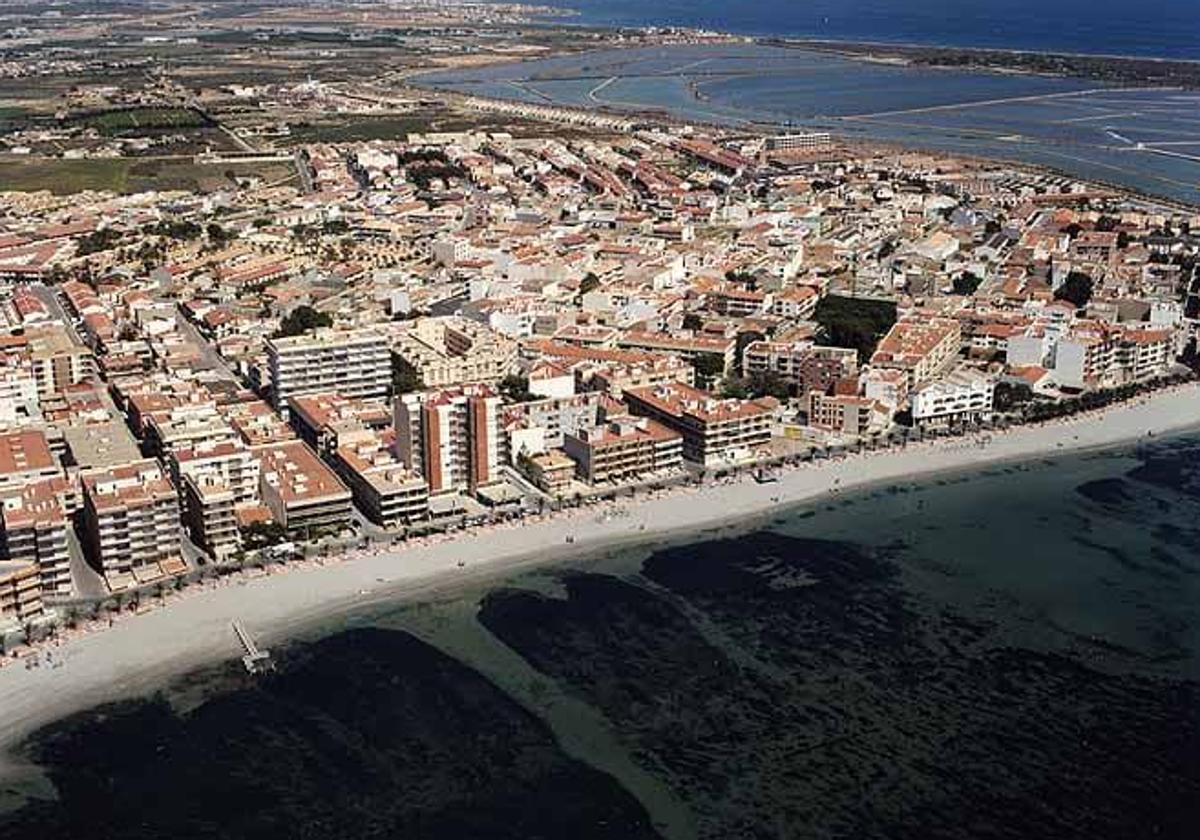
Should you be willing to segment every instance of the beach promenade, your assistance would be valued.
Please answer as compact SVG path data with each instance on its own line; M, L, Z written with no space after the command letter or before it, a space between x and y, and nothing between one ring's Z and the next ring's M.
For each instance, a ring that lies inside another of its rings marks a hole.
M1187 384L1095 413L1039 426L940 441L810 463L782 473L779 482L760 484L747 477L593 506L379 550L293 564L254 578L244 574L170 595L161 608L117 617L111 626L69 635L44 648L41 666L31 669L14 662L0 670L0 745L7 746L60 717L102 702L136 696L197 665L242 655L229 624L238 619L265 645L276 645L309 626L371 603L427 596L444 589L599 550L610 544L695 535L700 530L766 515L779 508L866 486L918 480L936 473L980 469L1001 461L1015 461L1119 444L1200 426L1200 385Z

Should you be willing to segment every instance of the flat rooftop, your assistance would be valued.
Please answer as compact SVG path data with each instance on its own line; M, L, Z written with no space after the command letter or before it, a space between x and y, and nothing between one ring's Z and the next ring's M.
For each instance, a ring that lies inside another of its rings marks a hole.
M124 424L116 420L103 423L74 426L65 426L62 430L65 442L74 460L82 469L98 469L112 467L136 461L142 457L137 442Z

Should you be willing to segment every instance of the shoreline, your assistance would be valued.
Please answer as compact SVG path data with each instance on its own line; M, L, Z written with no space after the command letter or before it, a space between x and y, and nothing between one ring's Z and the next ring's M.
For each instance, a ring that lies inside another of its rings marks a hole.
M1124 61L1142 61L1166 63L1200 64L1200 58L1195 58L1129 53L1082 52L1073 50L1029 47L1025 48L967 45L954 43L926 42L897 40L893 41L864 39L830 38L802 35L760 35L751 37L766 42L774 41L816 48L829 47L834 49L859 47L868 49L925 50L954 50L966 52L1007 54L1016 56L1031 55L1042 55L1054 57Z
M415 92L439 94L451 101L457 98L510 107L540 107L587 116L597 114L616 119L640 120L666 127L693 126L719 131L739 131L763 132L799 130L827 130L846 145L930 154L1013 167L1031 173L1067 178L1098 190L1109 191L1173 210L1193 213L1200 205L1199 201L1074 171L1067 165L1031 162L1002 152L990 154L976 150L967 151L942 148L925 141L878 138L847 130L859 117L828 117L798 121L769 119L751 114L738 117L712 112L703 117L674 111L671 105L654 106L610 100L597 101L595 110L566 102L540 103L504 95L469 93L435 82L423 81L423 77L446 72L446 68L430 68L407 75L404 84ZM845 49L821 48L820 43L742 36L731 36L735 45L784 50L807 50L865 64L879 63L899 65L892 62L875 62L867 55L848 49L852 45L871 46L860 42L843 42ZM1076 81L1081 83L1090 79L1086 76L1066 73L1038 73L1023 69L925 64L906 60L902 65L914 70L943 71ZM635 46L599 46L576 50L563 50L532 58L486 62L469 68L475 70L558 58L648 48ZM1122 90L1173 90L1169 85L1148 83L1137 85L1097 81L1101 87ZM713 104L697 95L698 88L688 85L686 91L692 101L706 109ZM1137 60L1079 54L1078 58ZM529 119L555 122L551 118L534 116ZM1157 176L1145 176L1160 181Z
M120 616L108 627L43 644L56 664L27 669L13 662L0 670L0 775L20 770L22 763L11 750L40 727L98 704L141 696L196 668L241 655L229 623L240 619L264 647L274 646L336 617L384 603L442 596L454 590L619 547L696 536L809 503L832 494L867 490L874 486L922 481L947 473L967 473L1005 463L1119 447L1157 436L1200 428L1200 383L1189 383L1085 415L973 437L955 438L810 463L783 472L776 483L758 484L748 475L585 507L373 552L354 551L333 559L297 562L273 574L231 576L212 586L183 590L155 609Z
M894 39L865 36L830 37L811 31L779 32L752 28L740 30L711 28L696 24L673 23L625 22L587 19L578 9L566 6L552 6L556 13L531 18L528 25L551 30L620 33L672 32L689 34L699 38L711 37L745 41L788 43L812 47L912 50L951 50L967 52L1008 54L1013 56L1034 55L1080 59L1108 60L1129 62L1138 61L1200 65L1200 55L1173 55L1158 53L1118 52L1090 52L1068 47L1038 46L1016 47L957 41Z

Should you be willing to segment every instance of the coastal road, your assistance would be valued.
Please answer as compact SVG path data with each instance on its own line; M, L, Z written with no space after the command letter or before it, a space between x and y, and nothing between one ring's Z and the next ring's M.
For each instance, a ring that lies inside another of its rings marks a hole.
M1113 88L1095 88L1082 90L1001 98L986 100L969 101L886 111L841 116L834 119L846 121L866 120L893 116L963 110L971 108L1018 103L1023 103L1082 97L1112 92ZM1121 89L1125 91L1150 90L1157 92L1177 92L1183 88L1135 88Z
M598 94L615 82L619 81L620 77L614 76L607 79L591 89L587 95L590 100L599 104L607 104L598 98Z

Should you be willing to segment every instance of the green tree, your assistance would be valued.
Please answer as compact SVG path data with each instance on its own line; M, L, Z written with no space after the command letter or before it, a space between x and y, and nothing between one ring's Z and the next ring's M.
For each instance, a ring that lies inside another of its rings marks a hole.
M424 386L422 375L418 370L399 354L392 352L392 383L393 395L400 395L422 390Z
M728 398L745 399L750 396L749 382L748 378L732 376L725 379L722 384L721 391L722 396Z
M155 234L166 238L189 241L197 239L201 234L201 227L193 221L165 220L156 225L151 231Z
M703 387L708 388L717 379L725 374L725 360L721 355L708 353L696 356L691 362L696 374L698 383Z
M1093 292L1094 283L1091 277L1081 272L1071 271L1064 282L1054 293L1055 299L1068 301L1078 308L1084 308L1090 300Z
M280 329L275 333L276 337L287 337L301 335L313 329L332 326L334 319L327 313L320 312L309 306L303 305L298 307L282 319Z
M1003 412L1036 399L1032 390L1027 384L1002 382L996 385L994 393L994 402L996 410Z
M123 233L112 228L104 228L80 238L77 244L77 255L82 256L112 249L118 245L123 238Z
M529 391L529 382L526 377L519 375L509 375L502 380L499 387L503 396L515 403L531 402L536 397Z
M788 383L776 373L769 371L751 373L749 377L731 377L725 380L722 387L722 396L743 399L755 399L763 397L773 397L780 400L787 400L791 394Z
M594 290L600 286L600 280L598 276L592 272L588 272L582 279L580 284L579 291L580 295L586 294Z
M752 343L765 340L766 336L762 332L753 330L738 333L735 345L735 355L734 368L741 371L743 356L746 348Z
M244 547L251 550L255 550L277 545L287 540L288 536L286 528L277 522L254 522L241 529L241 533Z
M205 231L208 238L213 244L223 244L232 239L232 235L223 227L219 224L214 222L207 225Z
M822 298L815 311L813 318L821 326L825 343L832 346L856 349L861 361L868 360L879 340L894 324L897 318L895 302L830 295Z
M955 294L966 296L974 293L982 282L982 279L970 271L965 271L953 280L953 286Z
M703 319L698 313L689 312L684 315L682 325L683 329L695 332L703 329Z

